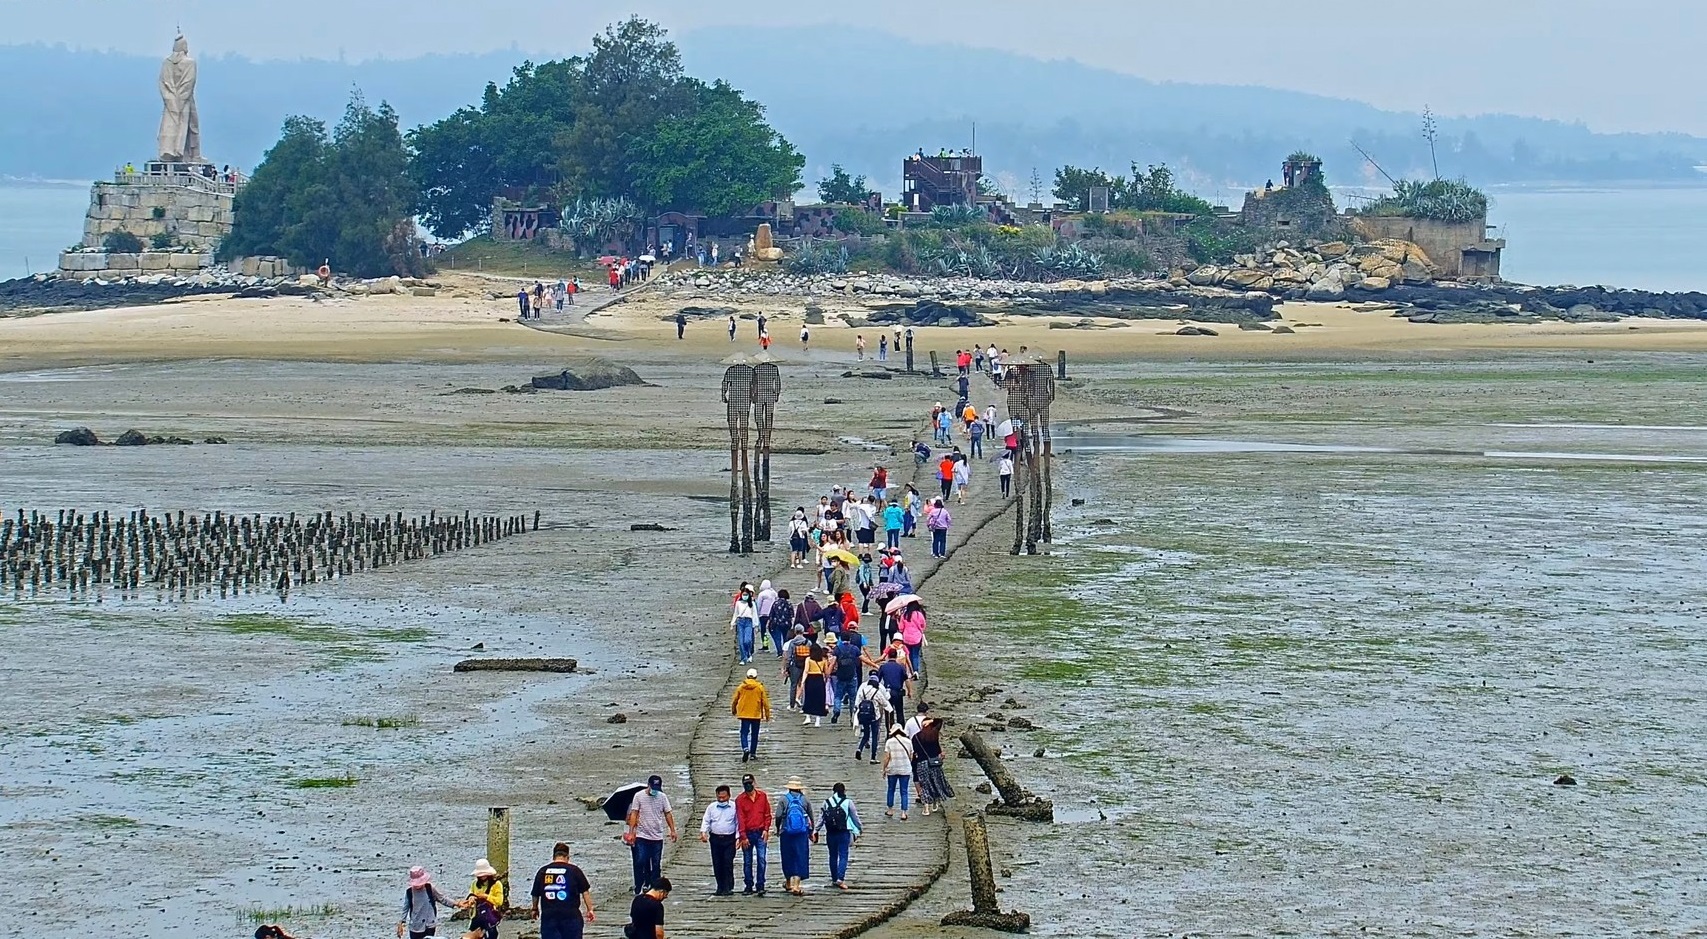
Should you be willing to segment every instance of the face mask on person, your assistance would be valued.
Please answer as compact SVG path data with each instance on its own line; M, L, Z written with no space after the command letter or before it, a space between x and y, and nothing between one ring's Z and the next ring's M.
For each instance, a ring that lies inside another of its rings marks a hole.
M750 781L743 781L743 792L754 792L754 783Z

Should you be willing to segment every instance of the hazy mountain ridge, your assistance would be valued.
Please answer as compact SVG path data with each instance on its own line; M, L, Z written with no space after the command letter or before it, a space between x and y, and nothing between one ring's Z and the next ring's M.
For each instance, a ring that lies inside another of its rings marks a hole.
M997 51L909 43L881 33L844 29L796 31L728 27L678 36L689 71L724 78L766 105L773 123L808 155L808 181L840 162L895 195L901 157L919 147L969 146L973 121L988 171L1008 179L1020 198L1034 166L1047 183L1055 166L1068 163L1124 170L1127 161L1168 162L1196 184L1256 183L1275 175L1284 155L1301 147L1325 157L1333 182L1383 182L1347 142L1355 138L1396 176L1432 173L1418 115L1384 111L1347 97L1333 98L1269 88L1154 82L1070 62L1037 60ZM251 168L276 138L284 117L297 112L335 121L353 86L396 107L406 127L434 120L477 100L486 81L503 82L525 54L507 52L351 63L327 61L257 61L221 56L204 58L198 97L209 159ZM0 46L0 83L30 90L0 115L0 174L57 178L103 176L120 163L150 157L159 107L154 85L158 58L37 46ZM1707 139L1680 134L1596 134L1581 125L1506 115L1440 119L1440 171L1485 184L1528 181L1703 180L1692 167L1707 160Z

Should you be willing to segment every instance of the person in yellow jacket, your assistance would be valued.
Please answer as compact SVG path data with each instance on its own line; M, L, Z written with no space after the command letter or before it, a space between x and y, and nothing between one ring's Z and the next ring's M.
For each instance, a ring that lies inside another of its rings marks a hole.
M757 669L748 669L745 680L735 690L731 704L731 712L740 722L740 740L743 753L742 762L756 759L761 723L772 720L772 710L767 688L759 681Z

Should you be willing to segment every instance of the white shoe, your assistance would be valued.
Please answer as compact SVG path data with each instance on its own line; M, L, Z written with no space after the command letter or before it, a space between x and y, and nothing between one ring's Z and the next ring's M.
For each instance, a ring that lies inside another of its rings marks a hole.
M808 726L812 724L813 720L811 717L807 717L803 722L802 726Z
M822 727L822 718L813 718L813 727Z

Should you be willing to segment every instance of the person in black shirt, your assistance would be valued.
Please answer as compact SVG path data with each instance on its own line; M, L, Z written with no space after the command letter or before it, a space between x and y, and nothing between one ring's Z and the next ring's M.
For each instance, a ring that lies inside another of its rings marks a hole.
M582 939L585 922L595 920L590 884L582 870L569 860L570 853L568 844L560 842L553 847L553 861L537 872L533 882L531 915L540 919L540 939ZM584 921L581 913L582 906L585 910Z
M667 877L661 877L646 891L636 896L631 904L630 923L623 929L626 939L665 939L663 902L671 892L671 883Z

